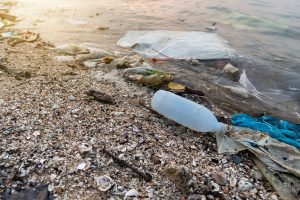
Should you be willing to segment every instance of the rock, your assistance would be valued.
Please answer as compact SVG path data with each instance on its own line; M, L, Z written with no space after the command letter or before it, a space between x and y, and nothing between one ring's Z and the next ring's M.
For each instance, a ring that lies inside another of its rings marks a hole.
M82 153L87 153L92 152L92 146L91 146L86 143L82 143L79 147L78 145L79 149L79 151Z
M211 181L210 184L211 187L213 192L219 192L220 188L220 186L216 183L213 181Z
M34 136L36 137L40 135L40 132L38 131L34 131L33 133L33 137Z
M97 66L97 62L88 61L84 61L83 65L88 68L95 68Z
M76 99L76 97L72 95L68 96L68 99L71 101L75 101Z
M240 156L236 155L232 155L231 158L232 162L233 162L238 165L239 164L242 162L242 158Z
M124 114L124 112L114 112L113 115L117 117L125 115Z
M271 199L274 200L278 200L278 199L277 195L273 194L272 196L271 194Z
M2 99L0 99L0 106L4 105L5 103L6 102Z
M182 166L170 165L164 169L163 173L169 180L175 184L177 188L183 192L188 192L191 185L191 180L192 176L186 167Z
M212 178L214 179L217 184L222 185L224 185L222 186L226 185L227 182L226 175L224 172L217 172L219 173L214 173L212 174Z
M239 79L239 75L240 73L239 69L233 66L229 63L224 67L224 68L222 72L223 73L225 73L228 77L229 78L234 81L237 81Z
M244 180L240 180L238 183L238 189L242 191L250 191L253 187L253 185L251 183Z
M206 200L206 196L205 195L193 194L189 196L188 199L189 200Z
M154 154L152 156L151 154L150 160L155 164L161 164L161 162L160 157Z
M137 190L133 189L129 190L129 191L125 193L124 200L125 200L129 197L131 197L138 198L139 194L139 192Z
M51 174L50 177L51 182L54 182L55 178L56 180L57 175L55 174Z
M49 192L53 192L55 188L54 189L54 184L49 184L48 186L48 190Z

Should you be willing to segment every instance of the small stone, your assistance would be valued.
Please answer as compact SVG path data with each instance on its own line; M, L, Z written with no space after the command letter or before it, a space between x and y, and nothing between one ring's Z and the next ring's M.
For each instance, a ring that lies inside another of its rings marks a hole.
M240 73L239 69L233 66L229 63L224 67L224 68L222 72L223 73L225 73L228 77L229 78L234 81L238 81L237 80L239 77L239 73Z
M271 194L271 199L274 200L278 200L278 199L277 195L273 194L272 196Z
M233 162L238 165L239 164L242 162L242 158L240 156L236 155L232 155L231 158L232 162Z
M89 68L95 68L97 66L97 62L86 61L82 64L86 67Z
M193 194L189 196L188 199L189 200L206 200L206 196L205 195Z
M213 181L211 181L210 184L211 187L213 192L218 192L220 190L220 186L216 183Z
M82 170L86 167L86 163L82 162L83 163L80 163L77 167L78 170Z
M36 137L40 135L40 132L38 131L34 131L33 133L33 137L34 136Z
M124 114L124 112L114 112L113 115L117 117L125 115Z
M54 185L53 184L49 184L48 186L48 190L49 192L53 192L54 190Z
M139 194L139 192L137 190L133 189L129 190L129 191L125 193L125 195L124 199L127 199L129 197L133 197L138 198Z
M251 183L244 180L240 180L238 183L238 186L239 190L244 191L250 191L253 187L253 185Z
M60 194L64 193L63 192L63 188L62 187L58 187L55 189L55 193Z
M68 96L68 99L71 101L75 101L76 99L76 97L72 95Z
M217 184L222 185L224 185L222 186L226 185L227 181L226 176L226 174L222 172L218 172L220 173L214 173L212 174L212 178L214 179Z
M5 101L2 99L0 99L0 106L4 105Z
M160 157L154 154L150 157L150 160L155 164L161 164L161 162Z
M177 186L177 188L183 192L185 192L189 191L189 190L191 183L192 176L186 167L182 166L171 165L171 166L166 167L163 172L164 175L172 182Z
M56 180L57 175L55 174L51 174L50 177L51 182L54 182L55 178Z
M79 147L79 151L82 153L85 153L92 152L92 146L91 146L86 143L84 143L79 146L77 147Z

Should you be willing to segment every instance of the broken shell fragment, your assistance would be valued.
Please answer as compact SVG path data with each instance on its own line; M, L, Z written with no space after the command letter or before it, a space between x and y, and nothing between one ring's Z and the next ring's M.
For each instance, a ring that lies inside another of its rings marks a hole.
M98 188L99 186L100 191L104 191L103 192L107 191L112 188L115 184L115 183L109 176L105 175L98 177L95 178Z

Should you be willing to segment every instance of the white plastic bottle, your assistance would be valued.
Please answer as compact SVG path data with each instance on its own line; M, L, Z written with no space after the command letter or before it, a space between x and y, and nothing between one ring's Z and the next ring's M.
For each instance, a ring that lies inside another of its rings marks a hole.
M224 124L219 122L210 110L203 106L191 101L179 96L167 91L161 90L156 92L152 100L152 109L165 117L174 121L193 130L200 132L211 132L218 133L229 128Z

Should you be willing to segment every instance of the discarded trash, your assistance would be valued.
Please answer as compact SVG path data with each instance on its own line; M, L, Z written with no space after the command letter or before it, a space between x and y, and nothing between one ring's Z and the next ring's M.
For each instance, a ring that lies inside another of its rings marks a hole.
M100 92L93 90L89 90L86 94L91 98L89 99L95 100L102 103L109 104L114 104L114 103L113 99L109 96L101 92Z
M274 173L266 166L260 161L258 159L254 158L253 160L255 164L261 172L266 179L268 181L269 181L272 186L279 195L283 200L294 200L299 199L300 195L300 183L298 178L289 174L283 173L277 173L279 172Z
M294 146L300 149L300 125L292 124L286 121L282 120L269 116L265 116L257 118L253 118L248 115L244 114L239 114L232 116L232 124L238 126L250 128L254 130L257 130L261 132L269 134L271 137L276 139L287 144Z
M235 154L243 150L247 149L254 153L259 159L271 168L279 171L292 173L300 178L300 151L296 148L271 138L267 135L243 127L231 126L218 122L216 118L211 111L204 107L172 93L160 90L154 96L151 103L153 110L172 120L193 130L201 132L211 132L216 133L218 148L218 152L221 154Z
M137 190L133 189L129 190L129 191L125 193L124 200L125 200L129 197L131 197L138 198L139 194L139 192Z
M133 69L126 70L124 74L124 78L128 80L139 84L143 84L143 85L156 87L162 85L162 84L167 83L171 81L171 75L167 73L157 70L146 68L131 68Z
M83 47L79 45L71 44L62 44L64 45L59 45L54 48L54 50L64 53L72 55L81 54L89 54L90 52L90 51L87 47Z
M95 68L97 66L97 62L89 61L84 61L83 65L85 66L83 67L91 68Z
M172 120L193 130L201 132L213 132L217 133L223 131L221 130L225 128L223 124L218 122L216 118L212 113L212 112L203 106L188 100L184 98L167 91L159 90L154 96L151 103L153 110L166 117Z
M228 42L214 33L198 32L188 32L172 31L159 30L155 31L129 31L124 37L119 40L117 44L122 47L131 48L135 51L143 56L150 58L166 58L166 56L176 59L183 59L187 60L192 59L201 59L205 60L210 59L215 59L230 58L235 57L235 53L233 49L229 47Z
M98 188L99 186L100 191L104 191L103 192L107 191L112 188L115 184L115 183L109 176L105 175L103 176L97 177L95 178Z
M168 87L169 90L175 93L180 93L185 91L186 89L186 87L180 84L172 82L169 82Z

